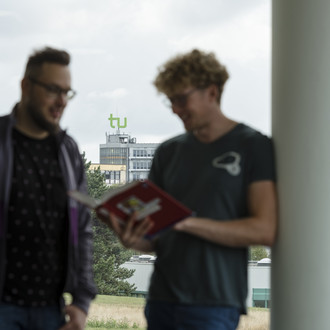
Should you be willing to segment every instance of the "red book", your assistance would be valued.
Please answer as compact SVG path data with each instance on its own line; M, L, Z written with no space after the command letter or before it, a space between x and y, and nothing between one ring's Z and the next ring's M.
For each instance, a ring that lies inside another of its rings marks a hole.
M77 191L70 191L69 195L78 201L94 209L100 206L113 213L117 216L120 222L124 223L129 217L132 212L137 212L137 222L149 216L154 224L150 231L147 233L147 237L151 237L163 230L191 215L192 211L153 183L147 179L141 181L135 181L107 192L100 200L96 200L87 195Z

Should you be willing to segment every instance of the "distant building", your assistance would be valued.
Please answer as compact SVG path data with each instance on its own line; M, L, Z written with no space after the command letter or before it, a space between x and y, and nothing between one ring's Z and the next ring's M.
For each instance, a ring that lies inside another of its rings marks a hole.
M107 182L109 185L120 183L130 182L134 180L147 179L154 153L159 144L157 143L137 143L135 138L133 138L127 134L122 134L118 132L115 134L110 134L106 133L106 144L100 144L100 164L92 164L92 165L96 167L100 165L101 171L106 174Z
M270 308L271 304L271 288L270 279L271 263L270 259L264 259L259 262L249 262L248 267L248 286L247 307L253 307ZM140 256L133 256L130 261L124 263L122 266L128 269L134 269L135 271L132 277L127 280L130 284L134 284L136 286L136 290L133 295L142 297L146 297L148 293L149 283L151 275L152 274L156 257L149 255L142 255Z
M96 170L99 166L102 173L105 174L106 183L109 185L119 184L118 185L126 183L126 166L122 165L116 165L100 164L92 163L89 168L89 170Z

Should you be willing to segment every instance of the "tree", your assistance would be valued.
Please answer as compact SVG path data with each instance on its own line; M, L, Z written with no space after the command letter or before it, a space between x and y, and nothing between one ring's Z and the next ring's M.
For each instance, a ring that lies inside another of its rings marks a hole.
M85 152L83 152L82 156L84 164L87 181L87 185L88 193L91 196L95 198L100 198L109 188L106 184L105 180L105 176L102 173L99 166L96 170L90 170L91 161L88 162L85 156Z
M116 295L129 295L136 290L135 286L130 284L125 280L129 278L134 274L135 270L130 270L119 266L131 257L130 251L124 250L118 242L114 235L108 228L104 228L104 234L106 235L95 234L95 226L94 228L94 234L96 238L94 242L94 267L95 281L98 287L98 292L101 294Z
M129 295L137 288L133 285L129 284L126 280L134 274L134 270L129 270L120 266L125 262L129 260L133 253L132 251L123 248L115 234L104 224L99 221L96 216L94 211L92 211L94 242L94 276L98 291L99 294L119 295ZM82 156L85 168L87 183L87 187L89 195L95 198L99 198L107 191L112 188L106 185L105 178L100 169L100 167L94 170L89 170L91 162L88 162L84 152Z
M268 258L269 256L269 254L266 248L262 246L251 246L249 250L249 260L258 261L264 258Z

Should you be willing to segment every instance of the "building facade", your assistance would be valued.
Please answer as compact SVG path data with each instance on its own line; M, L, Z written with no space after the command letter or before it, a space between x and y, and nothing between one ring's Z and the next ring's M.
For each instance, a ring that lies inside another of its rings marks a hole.
M122 134L118 132L115 134L110 134L106 133L106 144L100 144L100 166L102 171L102 167L107 166L108 175L110 176L108 180L110 185L114 182L123 182L122 172L111 174L116 171L111 169L112 167L119 166L121 170L125 170L125 182L130 182L136 180L147 179L154 153L159 144L157 143L137 143L136 139L127 134ZM111 175L117 175L116 180L111 180ZM92 164L96 166L98 164Z
M126 166L122 165L116 165L102 164L92 163L89 168L90 171L97 170L99 167L101 171L105 176L105 180L107 185L121 185L126 183L127 182L126 175Z

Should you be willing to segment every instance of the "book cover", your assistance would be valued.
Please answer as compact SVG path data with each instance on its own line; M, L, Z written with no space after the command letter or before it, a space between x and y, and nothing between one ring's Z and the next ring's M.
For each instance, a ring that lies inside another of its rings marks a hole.
M154 224L151 230L147 233L147 237L151 237L163 230L169 227L175 223L191 215L192 211L153 183L148 180L142 180L129 183L121 187L108 191L100 200L96 200L87 195L77 191L70 191L69 195L84 204L94 209L100 206L113 213L118 217L119 221L124 222L128 219L131 213L137 212L137 222L149 216Z

